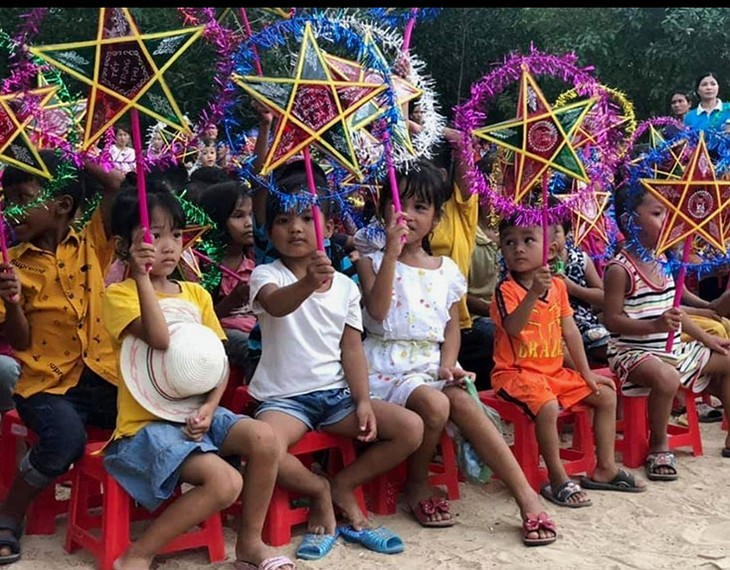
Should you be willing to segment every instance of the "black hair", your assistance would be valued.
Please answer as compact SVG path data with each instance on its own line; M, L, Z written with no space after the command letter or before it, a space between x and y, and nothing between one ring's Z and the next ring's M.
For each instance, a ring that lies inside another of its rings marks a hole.
M615 185L614 194L614 213L615 221L621 232L625 235L629 235L630 231L625 222L625 213L629 217L642 202L646 193L646 189L641 185L637 184L634 190L630 192L627 184L621 181Z
M115 123L115 131L118 130L122 130L131 136L132 134L131 128L130 126L127 122L120 120Z
M198 204L210 218L222 235L228 236L226 228L226 224L235 209L240 198L245 197L250 197L245 186L239 181L230 181L212 185L206 188L199 197Z
M136 177L127 176L123 182L120 190L117 194L112 205L111 218L112 234L121 238L127 248L131 245L133 230L141 225L140 217L138 193ZM181 204L173 192L170 182L163 177L147 180L147 199L148 209L150 213L156 208L160 208L170 215L173 229L184 229L186 225L186 216Z
M69 212L69 220L73 219L79 207L85 199L102 190L102 186L96 178L83 169L79 170L74 167L75 177L64 180L63 185L54 189L54 198L66 195L70 197L72 201L71 208ZM36 180L42 189L49 184L49 180L42 176L14 166L9 165L3 170L0 180L2 187L7 189L14 185ZM50 149L40 149L39 154L42 161L47 167L52 178L56 178L59 174L62 164L67 161L61 157L60 153Z
M304 160L294 160L274 170L274 183L279 193L289 195L310 194ZM284 213L287 209L287 204L273 192L267 192L265 226L270 230L277 215ZM317 163L312 162L313 177L318 197L326 197L329 192L329 187L325 172ZM325 220L329 219L331 209L329 200L321 200L319 206Z
M210 185L224 182L232 180L229 174L224 168L219 166L201 166L193 171L189 176L189 181L199 181Z
M694 84L694 90L695 94L699 97L698 88L703 79L707 77L713 77L719 84L719 79L716 73L711 71L707 71L698 76L697 77Z

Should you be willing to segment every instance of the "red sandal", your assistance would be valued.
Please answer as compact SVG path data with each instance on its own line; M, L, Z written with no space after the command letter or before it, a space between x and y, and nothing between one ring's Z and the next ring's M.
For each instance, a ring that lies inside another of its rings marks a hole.
M430 517L437 513L446 514L451 515L450 510L450 505L449 501L441 497L435 497L420 501L414 504L408 504L408 509L418 523L425 527L447 527L452 526L457 523L452 514L450 519L440 520L431 520Z
M557 527L546 512L542 512L535 516L528 515L523 522L522 529L522 541L525 546L538 546L550 544L556 541L557 537ZM553 536L541 538L529 538L528 533L537 532L542 529L552 532Z

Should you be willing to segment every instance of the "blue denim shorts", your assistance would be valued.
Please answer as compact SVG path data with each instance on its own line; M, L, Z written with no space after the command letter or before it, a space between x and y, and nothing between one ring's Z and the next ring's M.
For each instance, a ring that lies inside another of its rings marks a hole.
M179 474L185 460L194 452L217 452L234 424L249 417L236 414L222 407L217 407L209 430L200 441L192 441L182 432L182 424L163 421L155 421L147 425L133 436L120 439L113 442L105 449L104 466L107 470L132 498L151 512L171 497L179 482ZM240 466L240 458L236 457L230 459L233 465Z
M261 403L256 410L255 414L257 418L266 411L274 411L286 414L296 418L301 421L311 430L318 430L325 426L335 424L356 411L356 407L351 396L349 388L334 389L318 391L287 398L272 399Z

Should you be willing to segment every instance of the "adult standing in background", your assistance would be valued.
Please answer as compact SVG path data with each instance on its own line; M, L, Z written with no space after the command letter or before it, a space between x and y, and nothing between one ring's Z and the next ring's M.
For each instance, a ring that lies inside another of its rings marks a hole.
M726 132L730 131L730 106L726 104L718 97L719 91L719 83L715 72L705 72L697 78L695 85L695 92L699 100L697 107L684 115L684 124L693 129L702 131L721 130Z

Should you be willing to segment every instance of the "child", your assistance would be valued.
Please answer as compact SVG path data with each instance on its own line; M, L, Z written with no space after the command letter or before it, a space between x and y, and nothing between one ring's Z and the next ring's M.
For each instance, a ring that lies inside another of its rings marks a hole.
M585 351L591 360L602 364L606 363L606 351L610 333L599 321L594 307L601 308L603 303L603 285L592 259L569 239L571 224L570 220L566 219L553 226L556 246L553 259L560 270L553 271L554 275L563 279L568 292L570 304L574 313L573 317L581 335Z
M610 367L617 376L626 395L648 393L649 453L646 459L646 473L649 480L675 480L678 476L676 458L668 448L667 425L678 388L683 386L697 395L707 389L722 401L726 413L730 414L730 341L707 334L681 310L673 307L675 287L673 277L664 272L658 259L647 260L640 250L652 252L656 244L667 213L665 206L642 188L634 189L630 195L624 186L616 193L615 204L617 223L627 239L626 245L609 264L604 275L604 322L612 334L608 354ZM675 335L672 353L666 352L667 334ZM730 434L725 439L724 457L730 457ZM681 342L682 330L697 340Z
M129 127L123 123L117 122L115 126L115 141L109 149L109 152L113 168L118 170L124 174L128 172L136 170L136 154L134 149L131 145L131 131Z
M195 168L217 166L217 151L215 139L206 137L201 140L201 142L198 151L198 157Z
M41 150L40 155L54 177L49 180L8 165L1 175L6 211L22 210L10 218L19 244L9 250L11 263L0 265L0 286L2 331L21 363L21 377L15 388L14 402L21 419L40 439L23 458L0 510L0 564L9 564L19 559L23 516L34 498L83 455L86 438L85 424L112 429L116 417L117 373L116 359L110 339L100 319L105 272L113 256L113 242L108 236L110 197L117 189L122 175L117 171L105 172L101 167L89 165L80 172L51 150ZM71 228L71 222L84 198L101 189L88 173L104 182L103 198L87 225L80 233Z
M591 502L579 484L568 477L561 461L557 425L559 406L567 409L579 403L593 407L597 465L592 475L581 479L582 486L591 489L638 492L646 490L633 476L617 466L614 457L616 410L615 388L611 379L594 374L589 368L580 333L573 319L564 280L552 276L548 267L542 264L543 233L539 226L516 227L514 217L501 220L499 227L500 246L508 271L507 277L498 287L491 308L492 317L496 324L495 363L492 380L495 391L503 399L519 404L535 420L538 443L548 471L549 482L542 487L541 494L555 504L573 508L589 506ZM563 341L576 365L577 372L563 367ZM556 247L554 236L550 247L553 253Z
M391 187L387 182L381 192L380 210L386 221L387 237L385 250L368 254L359 263L358 269L361 279L366 310L364 316L367 333L364 345L369 367L370 387L374 396L413 410L421 416L425 425L423 443L410 458L405 490L406 502L416 521L425 526L451 526L456 522L449 510L449 502L427 484L428 468L447 421L453 421L475 448L481 459L496 472L517 499L524 522L523 540L526 545L549 544L556 540L555 525L541 509L538 496L530 487L513 455L497 429L478 404L462 387L465 372L457 363L460 339L459 324L459 301L466 292L466 282L455 263L447 256L433 257L425 251L424 244L438 222L442 206L448 195L448 186L440 171L428 162L422 162L419 167L399 176L399 190L402 206L400 218L393 212Z
M212 185L204 191L199 201L200 206L208 215L215 226L213 240L226 245L221 264L241 277L239 281L223 271L217 294L215 309L227 336L226 350L231 364L245 371L247 362L249 333L257 322L249 303L249 284L251 272L255 268L252 200L245 187L239 182L230 182Z
M127 363L122 355L122 381L119 386L119 411L113 441L105 451L104 466L132 497L151 512L159 507L182 481L196 487L182 494L161 513L115 564L115 570L150 568L155 555L170 541L213 514L231 505L241 493L242 481L240 473L223 458L243 455L246 459L246 484L243 491L243 513L236 549L236 568L293 568L293 562L283 557L273 557L273 550L262 542L261 533L275 481L278 464L276 437L267 424L240 416L217 406L225 386L227 368L224 361L217 369L211 362L217 386L191 403L188 399L158 402L147 393L152 391L152 380L140 390L138 384L144 376L124 372ZM137 189L130 185L121 191L114 203L112 228L118 242L118 251L130 264L130 278L108 287L104 300L103 320L119 351L128 336L136 337L158 352L172 349L171 327L163 306L170 307L171 300L196 317L191 322L203 323L221 340L225 337L214 311L211 297L198 283L170 281L169 277L180 260L185 214L171 190L162 186L148 188L150 230L155 243L145 243L140 225ZM221 346L220 359L226 360ZM185 408L194 411L186 417Z
M309 559L320 558L330 551L338 533L379 552L392 553L403 551L402 540L383 527L375 530L356 502L354 491L360 485L398 465L421 444L424 424L416 414L380 400L371 400L367 380L367 366L362 348L360 294L354 282L334 269L325 253L317 250L312 209L306 201L310 196L305 177L298 171L279 180L278 194L269 193L266 205L266 225L269 237L278 255L278 260L255 267L250 280L250 298L261 328L263 349L260 363L251 379L250 393L260 403L255 416L271 425L279 437L281 462L277 484L311 498L308 532L298 550L298 557L306 553ZM372 442L359 457L329 480L312 472L286 450L307 432L314 429L355 438L363 442ZM333 505L338 506L351 525L337 529Z

